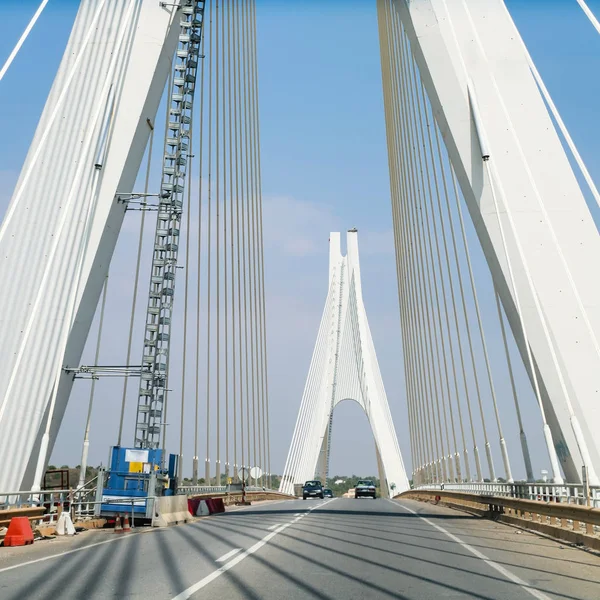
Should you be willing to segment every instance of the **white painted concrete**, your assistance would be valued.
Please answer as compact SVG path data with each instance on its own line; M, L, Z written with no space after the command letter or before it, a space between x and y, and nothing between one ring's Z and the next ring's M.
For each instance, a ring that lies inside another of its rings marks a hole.
M317 470L322 471L327 460L330 417L336 406L344 400L355 400L367 415L381 459L383 469L382 494L389 495L393 483L397 494L409 486L376 356L362 295L357 231L353 230L347 233L347 256L341 256L340 233L330 233L329 290L301 405L280 488L282 492L293 493L294 484L314 478Z

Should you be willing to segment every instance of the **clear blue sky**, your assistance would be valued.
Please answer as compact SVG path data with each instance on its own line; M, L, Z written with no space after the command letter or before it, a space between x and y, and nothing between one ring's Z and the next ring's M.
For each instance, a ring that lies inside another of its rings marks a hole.
M375 1L288 1L258 0L260 97L269 327L273 472L281 472L298 407L325 296L329 231L359 227L365 301L383 375L405 459L410 465L392 234ZM507 4L565 120L596 181L600 181L600 122L597 108L600 95L600 39L574 0L507 0ZM0 86L0 213L5 210L63 51L78 4L75 0L51 0L28 42ZM352 442L355 434L369 425L354 403L344 403L335 414L331 470L342 474L375 472L373 444L365 450ZM86 391L73 396L52 462L78 464L86 400ZM1 0L0 5L0 62L6 57L38 4L37 0ZM105 462L109 445L115 441L114 399L104 390L103 409L98 409L92 434L91 463ZM544 452L534 454L536 471L547 465ZM507 435L517 463L517 437L512 429ZM589 0L590 7L600 16L600 0ZM535 422L535 408L531 399L527 409ZM539 427L530 435L539 442Z

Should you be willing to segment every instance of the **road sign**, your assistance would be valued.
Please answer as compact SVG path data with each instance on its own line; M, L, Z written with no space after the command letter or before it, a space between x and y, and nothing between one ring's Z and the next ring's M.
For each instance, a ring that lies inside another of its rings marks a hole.
M263 473L262 469L259 467L252 467L250 470L250 475L254 480L261 478Z
M246 467L242 467L239 471L239 476L241 480L246 481L248 478L250 474L248 469Z

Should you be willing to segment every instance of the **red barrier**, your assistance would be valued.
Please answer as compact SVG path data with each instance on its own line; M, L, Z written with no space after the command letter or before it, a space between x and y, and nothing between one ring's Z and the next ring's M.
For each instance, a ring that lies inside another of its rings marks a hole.
M193 515L197 514L198 507L200 503L201 499L200 497L191 497L193 498L188 498L188 508L189 512Z
M21 546L29 544L33 544L34 540L33 532L28 517L13 517L10 522L4 541L4 546Z
M223 498L215 498L196 497L192 498L188 498L188 510L192 515L196 515L198 510L199 505L201 501L205 501L210 515L225 512L225 507Z

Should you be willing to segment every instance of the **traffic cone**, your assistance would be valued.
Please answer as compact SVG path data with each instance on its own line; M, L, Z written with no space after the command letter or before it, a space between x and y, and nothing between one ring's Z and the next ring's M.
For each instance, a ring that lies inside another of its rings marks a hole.
M10 522L4 541L4 546L21 546L31 544L33 544L34 540L33 532L28 517L13 517Z
M114 530L114 533L123 533L123 529L121 525L121 520L119 516L116 517L116 518Z
M123 533L127 533L131 531L128 515L126 514L124 518L123 526L122 529Z

